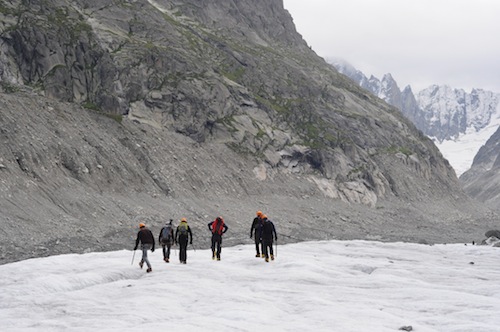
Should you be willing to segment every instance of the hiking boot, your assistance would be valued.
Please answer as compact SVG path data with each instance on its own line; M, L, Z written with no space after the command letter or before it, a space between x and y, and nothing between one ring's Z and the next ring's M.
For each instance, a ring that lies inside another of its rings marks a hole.
M217 257L217 261L220 261L222 259L219 257Z
M256 257L260 258L261 256L258 252L255 257Z
M144 262L142 261L141 262L140 260L139 265L142 270Z
M212 255L212 260L215 260L216 258L215 254Z
M265 254L261 254L261 257L264 258L265 258Z
M265 260L267 262L269 262L269 258L266 257Z
M169 259L168 258L164 258L164 261L167 263L169 263Z
M274 255L271 255L271 260L274 260Z
M152 268L149 268L145 271L148 273L152 272Z

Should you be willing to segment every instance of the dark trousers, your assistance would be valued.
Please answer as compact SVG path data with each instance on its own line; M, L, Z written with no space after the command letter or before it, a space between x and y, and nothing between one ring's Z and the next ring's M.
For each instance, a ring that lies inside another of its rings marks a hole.
M165 243L162 243L163 253L163 257L169 259L170 257L171 245L173 244L169 241Z
M179 258L181 262L186 262L187 260L187 251L188 241L187 237L184 239L179 239L179 247L180 245L179 254Z
M211 247L213 255L213 256L217 256L215 257L220 258L221 251L222 237L221 235L217 234L213 234L211 243L212 241Z
M264 253L266 258L269 258L269 254L274 256L273 247L273 240L263 240L263 253Z
M260 238L256 235L255 238L255 242L256 254L259 255L260 255L260 246L262 246L262 242Z

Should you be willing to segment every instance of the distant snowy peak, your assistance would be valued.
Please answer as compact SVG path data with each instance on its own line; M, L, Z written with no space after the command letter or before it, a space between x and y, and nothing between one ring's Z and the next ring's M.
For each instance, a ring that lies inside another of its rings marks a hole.
M391 74L387 74L380 80L373 76L368 79L363 73L345 61L337 59L330 59L329 62L341 73L347 76L364 88L385 101L401 110L415 125L427 135L439 142L447 140L455 140L466 133L477 132L495 123L495 119L500 119L500 94L480 89L474 89L469 93L461 89L452 88L445 85L433 85L421 91L415 95L409 85L402 92Z
M469 93L461 89L452 88L445 85L433 85L419 92L415 95L409 85L401 91L391 74L387 74L380 80L373 76L368 79L364 74L345 61L327 60L341 73L347 76L364 88L388 103L396 107L426 135L433 139L443 154L450 161L458 176L470 168L473 159L479 149L497 129L500 125L500 94L480 89L474 89Z
M416 97L418 103L425 115L428 122L427 135L435 137L441 142L444 140L455 140L461 135L471 132L478 132L491 124L492 120L500 115L500 110L499 106L500 98L500 94L498 94L480 89L473 89L469 94L462 89L458 89L444 86L433 85L419 92Z

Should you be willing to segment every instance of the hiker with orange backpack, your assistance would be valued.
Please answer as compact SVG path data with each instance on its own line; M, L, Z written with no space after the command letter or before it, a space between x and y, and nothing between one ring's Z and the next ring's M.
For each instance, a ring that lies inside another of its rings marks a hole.
M208 223L208 227L212 234L211 244L212 254L212 259L215 260L215 259L220 260L222 239L222 235L227 231L228 227L224 222L224 220L219 216L213 222Z
M152 272L152 268L147 255L147 251L150 250L154 253L155 247L155 241L152 232L148 229L144 223L140 223L139 226L140 229L137 235L134 251L138 249L139 241L141 244L142 254L142 258L139 265L142 270L144 262L148 267L146 272Z

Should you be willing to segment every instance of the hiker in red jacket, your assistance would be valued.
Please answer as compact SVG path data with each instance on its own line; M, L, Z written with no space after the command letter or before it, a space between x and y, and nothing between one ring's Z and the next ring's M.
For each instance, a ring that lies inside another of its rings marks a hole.
M209 229L212 233L212 243L211 247L212 251L212 259L220 260L221 249L222 239L222 235L227 231L228 227L224 222L224 220L219 216L213 221L208 224Z
M140 229L137 235L134 251L138 249L139 241L141 244L142 254L142 258L139 265L142 270L144 262L146 263L148 267L146 272L152 272L152 268L147 255L147 251L150 250L154 253L155 248L155 244L154 237L152 233L146 226L144 223L140 223L139 226Z

